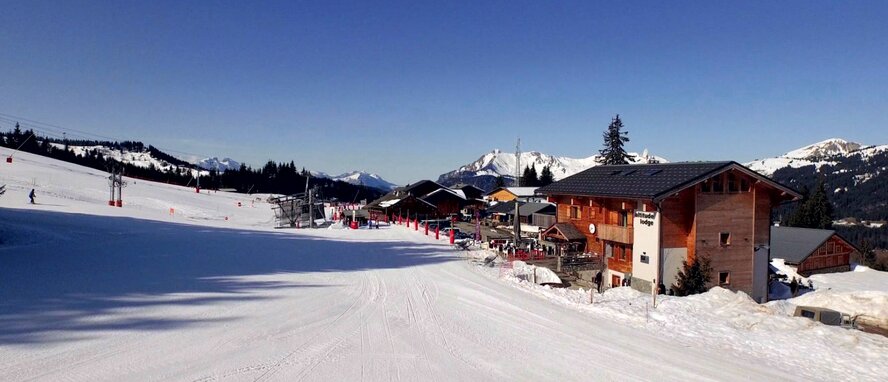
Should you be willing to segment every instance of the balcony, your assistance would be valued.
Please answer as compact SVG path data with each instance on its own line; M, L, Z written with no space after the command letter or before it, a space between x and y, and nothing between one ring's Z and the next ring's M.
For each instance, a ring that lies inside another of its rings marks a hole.
M630 227L626 227L615 225L601 224L598 225L596 234L600 240L604 240L627 244L633 244L633 229Z

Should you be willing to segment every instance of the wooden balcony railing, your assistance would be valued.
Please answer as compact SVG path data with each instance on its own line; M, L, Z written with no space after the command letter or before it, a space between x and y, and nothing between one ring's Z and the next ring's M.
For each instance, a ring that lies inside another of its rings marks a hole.
M627 227L605 224L600 224L597 228L597 235L599 239L604 240L627 244L633 244L633 230L631 227Z

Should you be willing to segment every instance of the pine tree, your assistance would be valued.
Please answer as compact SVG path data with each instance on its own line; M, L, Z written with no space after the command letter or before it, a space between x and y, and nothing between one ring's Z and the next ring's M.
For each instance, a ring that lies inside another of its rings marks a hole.
M530 171L530 167L526 166L522 173L522 175L520 179L520 184L521 186L530 187L531 185L529 184L531 180L530 179L531 174Z
M525 185L529 187L539 187L539 180L536 169L535 168L535 164L531 166L531 167L528 174L528 178L526 180Z
M814 227L822 229L829 229L832 227L833 217L833 208L824 189L824 182L822 178L818 184L816 189L809 202L810 204L809 210L810 210L812 222Z
M707 291L707 285L711 278L711 262L709 258L698 254L691 263L683 260L682 268L677 275L676 283L672 287L677 296L684 296L702 293Z
M824 188L824 182L821 180L812 194L808 195L806 190L802 190L802 199L795 211L788 219L787 225L794 227L829 229L832 227L833 215L833 208L828 198Z
M602 159L602 164L609 165L628 164L632 156L628 155L623 147L624 143L629 142L628 132L622 131L623 125L618 113L603 134L604 142L604 147L600 152Z
M539 180L540 186L545 186L550 184L554 182L554 179L549 166L548 165L543 167Z

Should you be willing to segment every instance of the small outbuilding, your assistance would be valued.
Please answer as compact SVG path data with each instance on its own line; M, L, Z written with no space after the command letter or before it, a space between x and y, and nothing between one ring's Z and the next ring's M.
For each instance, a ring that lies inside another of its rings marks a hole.
M842 272L850 270L850 258L853 254L858 252L857 248L832 230L775 226L771 228L770 258L775 259L783 259L786 264L796 267L796 272L805 277L815 274L823 273Z

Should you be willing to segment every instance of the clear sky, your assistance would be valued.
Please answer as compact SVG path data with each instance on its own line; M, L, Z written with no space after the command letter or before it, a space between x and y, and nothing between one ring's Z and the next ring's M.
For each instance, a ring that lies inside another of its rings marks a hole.
M649 150L670 160L749 160L778 154L828 138L840 137L868 144L888 144L888 1L731 1L580 2L516 1L348 2L74 1L1 1L0 10L0 112L113 138L137 140L185 153L233 158L257 166L271 159L332 173L358 169L376 172L397 184L433 177L472 161L496 147L510 152L518 135L524 150L584 158L601 149L601 134L614 114L620 113L630 137L629 151Z

